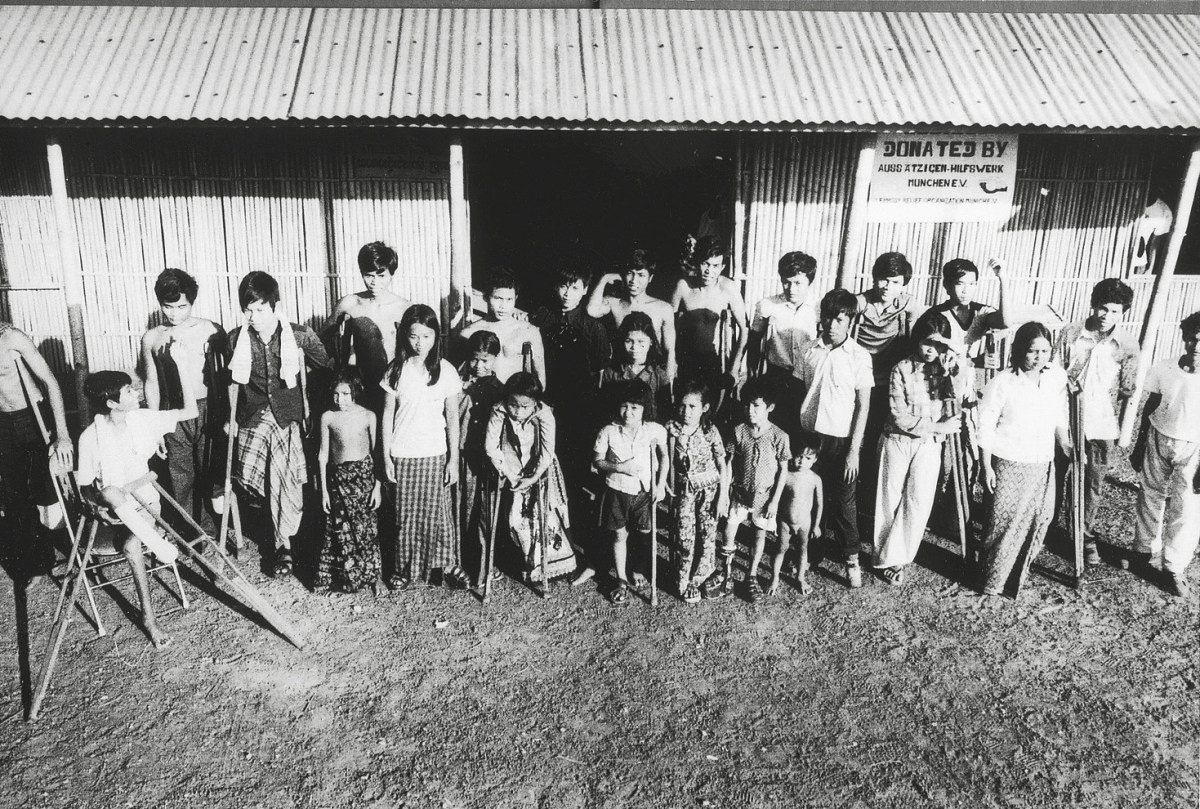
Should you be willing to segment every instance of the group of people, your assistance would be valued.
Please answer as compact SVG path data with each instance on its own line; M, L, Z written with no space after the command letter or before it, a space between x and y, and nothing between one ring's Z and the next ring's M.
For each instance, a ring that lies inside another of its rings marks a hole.
M744 596L755 602L774 594L788 569L802 593L817 555L843 567L848 587L861 587L864 556L887 584L901 585L952 467L982 489L985 531L979 543L980 593L1018 591L1056 513L1073 441L1086 442L1085 556L1099 563L1097 506L1137 375L1138 344L1118 328L1133 292L1115 277L1094 285L1087 319L1053 332L1040 322L1023 322L1012 335L1006 369L984 372L988 335L1008 327L1002 268L988 263L1000 283L999 309L974 300L980 269L961 257L941 268L947 300L925 310L908 291L913 269L902 253L885 253L873 264L873 286L858 294L837 288L814 300L815 259L789 251L777 262L781 291L748 309L735 282L726 276L727 252L720 240L704 238L668 301L650 295L656 261L640 248L594 283L576 267L559 266L547 285L555 303L521 316L515 274L497 267L484 288L488 314L447 335L435 311L390 292L398 255L379 241L364 246L357 257L366 289L345 297L319 331L288 321L274 277L253 271L238 286L243 322L230 332L191 313L199 287L188 273L168 268L154 285L163 321L142 338L145 410L129 375L115 371L93 372L84 385L95 418L79 439L77 483L129 530L125 550L138 577L150 638L161 640L146 598L143 547L154 548L122 487L144 473L152 456L164 445L171 493L211 533L223 509L225 440L233 439L232 476L240 502L269 518L272 573L289 575L313 471L326 524L314 579L318 588L350 592L382 582L399 591L420 579L465 589L504 568L533 582L568 574L575 585L602 573L611 603L623 604L646 583L648 532L666 527L670 585L687 604L731 594L739 531L752 530ZM1196 372L1199 312L1182 321L1185 354L1152 367L1133 464L1142 475L1136 541L1121 561L1153 578L1152 554L1163 554L1164 586L1180 596L1189 592L1185 573L1200 537L1200 376ZM10 504L30 491L30 406L9 366L0 360L0 456ZM49 393L55 431L49 451L65 469L74 462L54 377L24 335L9 326L1 333ZM758 571L769 547L771 554L765 590ZM1068 430L1070 407L1077 407L1079 430Z

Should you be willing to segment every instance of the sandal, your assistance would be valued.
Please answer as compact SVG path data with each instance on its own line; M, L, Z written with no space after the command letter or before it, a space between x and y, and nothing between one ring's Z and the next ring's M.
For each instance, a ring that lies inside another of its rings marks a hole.
M385 583L389 590L396 591L400 591L407 590L412 584L411 580L398 574L393 574L386 579Z
M889 567L881 570L880 574L884 581L891 585L899 585L903 583L903 567Z
M616 606L623 606L628 604L628 587L625 582L621 582L613 591L610 595L610 602Z
M687 587L682 595L682 600L688 604L695 604L701 602L701 594L699 589L693 581Z
M451 589L463 590L468 588L470 583L469 578L464 570L458 564L448 568L444 568L442 574L443 583Z
M272 573L274 577L279 577L288 575L292 573L293 565L293 561L289 551L282 551L277 554L272 567Z
M748 584L748 589L749 599L751 603L758 603L764 598L764 594L760 584L756 576L752 576Z

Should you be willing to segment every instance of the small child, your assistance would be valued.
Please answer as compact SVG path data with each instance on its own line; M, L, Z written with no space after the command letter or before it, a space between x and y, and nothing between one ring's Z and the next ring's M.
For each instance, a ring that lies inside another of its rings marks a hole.
M802 396L799 380L794 372L804 350L817 335L817 311L811 300L811 287L817 267L816 260L803 252L793 251L782 256L778 263L778 273L783 293L762 299L757 305L750 328L749 365L752 374L760 373L774 384L779 392L780 405L773 414L778 424L791 435L798 433L795 414Z
M1149 395L1143 410L1141 429L1130 460L1134 470L1141 473L1142 487L1138 502L1136 540L1130 561L1133 567L1144 575L1149 575L1151 558L1161 550L1171 592L1178 597L1190 598L1191 590L1185 574L1200 539L1200 359L1200 311L1185 317L1181 324L1185 352L1176 360L1165 360L1153 366L1147 376L1145 388Z
M544 348L540 331L526 320L514 317L518 292L518 285L512 271L504 267L498 267L491 272L486 290L488 316L484 319L471 324L461 331L460 340L465 343L476 331L485 330L493 332L500 340L501 352L495 364L495 373L500 382L505 382L514 373L523 370L525 347L529 344L534 372L544 387L546 383L546 370Z
M183 408L175 410L151 410L141 408L140 396L128 375L118 371L98 371L85 380L84 391L92 408L97 414L79 438L77 482L91 500L111 510L125 529L114 533L113 546L125 556L130 566L141 607L144 627L155 648L165 648L172 641L158 628L151 598L143 545L163 562L173 562L178 556L178 550L164 538L140 505L122 488L148 473L148 460L158 452L163 436L171 434L178 423L197 416L189 353L179 341L169 345L170 358L180 370L180 387ZM136 493L157 514L160 508L158 490L148 483Z
M819 437L818 465L821 471L832 531L840 542L850 588L861 587L860 550L856 497L861 454L873 380L871 358L864 348L849 338L851 321L857 310L857 299L845 289L835 289L825 295L820 305L820 336L806 349L798 369L806 390L800 413L801 427Z
M459 400L460 475L459 484L459 525L462 533L464 556L473 540L479 554L478 560L464 560L464 564L477 563L476 568L482 577L486 534L490 527L489 517L495 485L485 450L485 438L488 421L494 407L503 397L504 386L494 374L494 366L501 351L500 341L493 332L482 330L471 334L467 345L468 357L462 368L463 393ZM479 488L480 478L489 482L486 491Z
M550 536L546 546L546 575L551 579L575 570L575 559L568 532L570 523L564 477L555 453L556 427L553 411L542 401L543 391L537 377L525 372L517 372L505 383L501 402L494 407L487 423L485 443L487 456L507 489L501 500L501 513L506 513L510 535L521 551L526 567L525 575L528 581L542 581L542 537Z
M721 569L710 582L705 595L714 598L725 595L732 590L732 563L736 548L736 537L739 527L748 520L754 528L753 560L761 560L767 531L774 529L783 486L783 474L791 454L788 436L769 420L775 405L775 391L762 378L749 381L744 389L742 399L747 415L747 423L735 426L733 439L726 447L730 471L730 506L726 523ZM763 596L755 562L749 569L747 577L748 594L751 602L758 602Z
M810 538L819 538L821 534L820 524L823 510L823 488L821 478L813 470L820 441L812 434L801 433L793 448L798 454L790 460L783 478L783 487L778 514L777 533L779 546L772 562L772 576L767 595L776 595L779 586L782 566L793 538L799 540L799 558L796 576L802 595L809 592L806 575L808 568L808 547ZM752 561L753 569L757 570L758 558Z
M1072 436L1073 441L1083 440L1086 454L1086 486L1084 510L1085 560L1088 565L1098 564L1100 560L1096 539L1096 519L1104 481L1112 462L1113 452L1121 431L1120 416L1123 408L1135 391L1139 352L1138 340L1118 329L1119 323L1132 304L1133 290L1118 278L1108 278L1096 283L1091 294L1091 314L1085 321L1069 325L1060 331L1056 344L1055 356L1068 374L1070 391L1081 398L1083 436ZM1065 463L1058 476L1058 492L1064 492Z
M331 383L332 408L321 416L319 457L322 505L326 518L325 542L319 555L315 582L317 586L339 592L351 593L366 587L374 587L380 575L377 510L381 503L381 486L376 477L373 457L376 435L376 415L358 403L362 393L362 380L356 368L344 367L336 371Z
M620 337L615 358L616 365L603 370L601 377L601 390L611 390L615 383L639 379L649 386L651 394L644 416L647 421L659 422L659 412L669 400L669 378L667 372L658 364L659 346L651 319L643 312L632 312L624 319L619 330ZM610 400L611 405L615 407L618 403Z
M694 604L701 600L700 587L715 570L717 519L728 512L728 498L725 451L720 434L712 424L710 391L700 380L684 380L677 391L677 418L668 425L668 454L670 465L671 492L675 498L672 528L672 544L678 555L676 567L678 591L684 603Z
M605 488L601 496L600 513L601 528L612 533L617 585L609 597L615 606L628 603L629 579L627 561L630 529L645 534L651 530L651 510L664 497L668 469L666 448L667 434L663 426L642 419L652 392L643 380L635 379L621 384L615 420L601 429L594 445L594 467L605 476Z

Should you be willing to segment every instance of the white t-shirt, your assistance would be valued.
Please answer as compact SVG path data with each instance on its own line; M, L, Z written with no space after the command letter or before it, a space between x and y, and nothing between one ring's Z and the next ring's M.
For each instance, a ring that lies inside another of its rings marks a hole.
M435 385L429 385L429 374L424 365L416 366L406 363L395 388L389 386L386 374L380 384L383 389L397 398L392 428L391 456L398 458L424 458L446 454L448 450L446 421L444 408L446 399L460 394L462 390L461 380L452 365L441 359L439 380Z
M806 394L801 406L801 425L804 430L834 437L850 437L857 391L871 389L874 384L872 356L854 340L848 339L835 348L818 339L808 344L793 375L804 381Z
M1200 442L1200 372L1189 373L1180 368L1175 358L1155 364L1148 373L1146 381L1146 393L1161 395L1162 401L1158 408L1151 414L1150 421L1153 427L1163 435L1176 440L1191 442Z
M77 481L81 487L95 483L98 487L115 486L120 487L148 473L148 461L157 451L163 436L174 431L179 411L164 411L141 409L127 412L123 426L111 423L106 415L98 415L80 436L78 444ZM139 496L153 504L159 501L157 490L150 484L138 490Z

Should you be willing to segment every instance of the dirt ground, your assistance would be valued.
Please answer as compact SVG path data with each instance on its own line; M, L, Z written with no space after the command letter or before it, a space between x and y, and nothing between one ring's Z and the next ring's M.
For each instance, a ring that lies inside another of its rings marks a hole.
M1106 564L1090 571L1081 591L1035 572L1020 599L982 602L964 585L954 546L941 539L927 544L904 586L895 589L870 576L861 592L845 589L840 570L823 564L807 597L791 587L757 606L740 599L689 606L664 593L657 611L640 601L615 609L591 586L556 585L548 602L515 581L505 581L486 610L469 594L430 588L401 594L316 596L298 582L265 579L253 549L243 555L249 575L305 635L309 645L300 651L191 576L194 607L162 621L175 644L157 653L116 602L101 601L114 634L100 639L82 616L72 623L40 721L21 720L30 687L20 635L26 625L33 676L41 664L56 592L46 581L29 590L26 620L4 578L0 672L0 806L9 807L671 807L1196 807L1200 801L1200 699L1197 691L1198 599L1174 600L1154 585ZM1133 477L1125 467L1103 510L1115 544L1130 542ZM1068 569L1053 547L1038 562L1054 570Z

